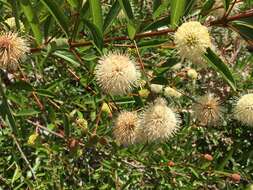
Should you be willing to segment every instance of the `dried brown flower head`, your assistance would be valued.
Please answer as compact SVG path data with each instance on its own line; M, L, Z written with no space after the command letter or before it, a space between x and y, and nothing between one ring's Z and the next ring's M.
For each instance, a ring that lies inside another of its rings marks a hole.
M0 68L9 70L13 70L17 68L17 66L18 62L24 58L26 53L28 53L29 49L27 40L23 38L18 36L18 33L12 32L8 32L0 34Z

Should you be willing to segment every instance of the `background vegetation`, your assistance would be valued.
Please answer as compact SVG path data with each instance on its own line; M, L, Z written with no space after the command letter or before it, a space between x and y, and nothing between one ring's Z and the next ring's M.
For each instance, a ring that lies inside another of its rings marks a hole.
M0 142L0 189L206 189L249 189L253 181L253 136L252 127L245 126L234 120L230 113L236 97L253 90L253 58L252 54L253 22L252 0L223 0L220 8L224 8L227 14L217 18L214 0L201 1L191 0L82 0L0 0L0 13L1 31L10 30L11 26L6 23L6 18L15 17L15 26L21 35L29 38L31 51L24 62L20 63L19 71L11 72L1 69L0 112L1 117ZM112 133L113 122L120 110L140 110L156 96L152 91L148 97L137 88L132 94L122 97L106 95L101 91L95 81L93 72L98 60L103 54L115 50L128 53L139 63L143 63L148 74L142 79L149 82L142 88L149 91L149 83L170 86L184 94L179 98L167 97L168 102L178 110L183 121L177 135L166 142L134 145L127 147L119 146L114 140ZM206 55L208 62L207 68L200 68L182 60L178 55L173 42L173 33L180 24L192 18L208 25L216 51L209 50ZM221 99L226 113L221 124L213 127L201 126L192 119L191 109L192 99L209 92L214 93ZM200 76L195 80L186 75L189 67L195 68ZM105 109L105 105L109 105L110 109ZM179 62L182 67L175 67Z

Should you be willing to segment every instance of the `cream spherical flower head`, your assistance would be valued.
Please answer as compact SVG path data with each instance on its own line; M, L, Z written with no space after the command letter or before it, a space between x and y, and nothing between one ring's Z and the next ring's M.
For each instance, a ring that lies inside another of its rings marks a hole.
M109 53L108 55L104 56L100 59L98 64L95 69L95 76L97 81L104 92L114 95L124 95L131 91L133 87L137 86L140 78L140 73L134 61L130 59L128 55L124 54L116 53Z
M217 125L220 121L222 117L222 107L220 106L219 99L212 94L208 94L198 98L196 103L192 106L194 118L198 120L199 121L201 125L209 126L213 126Z
M139 134L140 141L145 141L149 142L159 140L157 141L161 141L165 140L174 135L179 128L179 119L176 113L171 110L167 105L166 100L161 98L157 98L153 104L150 104L148 108L142 113L140 123L141 121L141 128Z
M18 63L22 60L29 51L29 45L26 39L18 36L18 33L12 32L8 32L0 34L0 68L9 70L13 70L17 68Z
M128 145L134 144L136 141L136 132L139 126L139 120L138 116L136 112L129 112L125 111L121 113L120 113L116 120L115 125L113 129L113 133L116 140L119 144L127 146Z
M253 93L248 94L244 95L237 101L235 108L234 109L234 115L237 120L242 122L244 124L251 126L253 126Z
M181 57L184 58L188 59L194 63L198 63L203 62L202 59L202 55L206 52L206 48L211 47L211 40L207 27L204 26L200 23L196 21L190 21L185 23L184 23L179 27L175 33L175 39L176 49L178 50Z

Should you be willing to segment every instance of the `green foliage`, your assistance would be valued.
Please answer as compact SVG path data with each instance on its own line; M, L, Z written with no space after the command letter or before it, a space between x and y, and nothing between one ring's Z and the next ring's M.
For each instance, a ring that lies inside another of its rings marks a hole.
M82 0L0 0L0 32L13 29L4 21L11 17L15 17L16 32L28 39L32 51L21 61L17 70L9 71L1 68L0 97L0 189L121 189L248 189L253 183L253 134L252 127L243 125L233 117L233 107L238 96L253 91L253 61L252 48L253 28L251 7L253 1L245 1L238 7L229 8L235 2L227 0L221 1L225 11L230 11L226 17L216 18L213 0L200 1L194 0L104 0ZM113 136L113 128L117 115L124 110L141 112L158 96L164 97L172 108L177 111L181 121L180 128L176 134L165 142L141 143L128 146L119 145ZM142 73L142 80L146 83L124 96L113 96L106 94L101 90L94 77L94 70L101 56L115 51L129 54L137 63ZM197 20L207 26L212 37L214 47L208 48L202 59L206 65L203 67L179 56L174 43L174 31L187 20ZM212 127L203 126L193 118L192 107L198 97L211 92L219 98L222 105L223 118L220 123ZM158 84L171 87L182 93L181 98L165 96L164 91L159 94L151 91L150 84ZM191 78L186 72L194 68L198 74L198 79ZM240 174L241 180L233 180L232 174ZM102 110L104 103L109 105L109 111ZM20 30L23 23L24 31ZM145 95L141 90L147 90Z

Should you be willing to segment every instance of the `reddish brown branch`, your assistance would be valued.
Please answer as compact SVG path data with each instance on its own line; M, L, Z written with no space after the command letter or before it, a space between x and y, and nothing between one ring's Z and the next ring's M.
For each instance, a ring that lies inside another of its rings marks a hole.
M210 22L210 25L208 26L215 26L213 25L222 26L227 26L228 22L244 18L247 18L253 16L253 9L250 10L230 17L226 17ZM157 36L166 35L169 33L175 32L176 29L163 29L163 30L147 32L136 34L135 38L133 39L141 39L141 38ZM92 45L92 41L81 41L77 42L69 42L70 48L81 47L85 46ZM104 39L104 43L107 43L115 41L124 41L129 40L131 39L127 36L116 36L118 37L106 38ZM42 50L43 48L44 47L40 47L36 48L32 48L30 53L34 53Z

